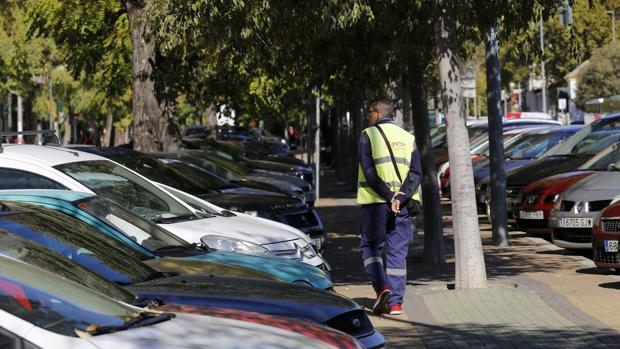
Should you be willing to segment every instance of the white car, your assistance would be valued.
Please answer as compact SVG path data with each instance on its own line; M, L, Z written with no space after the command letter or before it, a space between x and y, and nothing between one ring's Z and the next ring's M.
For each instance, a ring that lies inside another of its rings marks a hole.
M311 244L311 240L302 232L294 228L275 222L239 213L233 213L216 209L210 212L193 208L153 182L117 163L100 156L76 150L52 146L24 145L3 145L0 154L0 189L61 189L93 193L103 196L157 223L169 231L190 242L207 243L209 247L214 249L247 253L268 253L284 258L299 260L314 266L327 268L324 260Z
M117 301L83 286L9 257L0 256L0 344L2 348L26 348L57 349L84 348L137 349L141 348L160 349L188 349L209 348L218 349L251 348L295 348L333 349L337 347L299 333L255 322L213 316L167 313L140 308ZM350 343L360 348L360 343L350 337Z

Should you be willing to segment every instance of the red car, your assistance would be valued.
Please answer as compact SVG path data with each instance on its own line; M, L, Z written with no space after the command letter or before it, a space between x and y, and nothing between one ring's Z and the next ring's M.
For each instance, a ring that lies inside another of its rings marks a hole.
M548 177L535 181L523 188L512 209L516 222L518 228L529 233L550 234L552 230L548 224L549 213L553 207L558 198L561 193L573 184L592 174L594 171L578 171L560 174Z
M599 217L595 220L593 228L592 246L593 250L593 260L598 268L613 269L620 273L620 256L618 250L618 242L620 238L620 202L613 202L601 212Z

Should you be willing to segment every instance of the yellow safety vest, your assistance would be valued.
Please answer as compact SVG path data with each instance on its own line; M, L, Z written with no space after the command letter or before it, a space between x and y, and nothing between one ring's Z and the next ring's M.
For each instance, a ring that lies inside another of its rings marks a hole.
M397 192L400 188L402 184L397 175L392 162L389 151L381 134L377 128L373 126L365 129L364 132L368 135L371 145L373 162L378 176L387 184L392 192ZM380 125L390 143L401 178L405 180L409 172L410 167L411 155L415 148L415 137L395 124L385 123ZM358 165L358 179L357 204L386 203L385 199L379 195L368 185L360 164ZM420 196L417 189L412 198L420 202Z

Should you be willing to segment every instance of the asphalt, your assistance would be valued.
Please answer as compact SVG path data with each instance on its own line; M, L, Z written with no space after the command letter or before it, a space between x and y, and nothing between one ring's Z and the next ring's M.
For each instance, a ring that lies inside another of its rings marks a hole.
M448 201L444 203L444 237L446 245L447 264L429 266L422 263L423 232L419 221L417 233L409 253L407 291L404 304L406 314L399 316L374 316L370 310L375 295L363 270L359 250L358 208L355 203L353 188L338 180L335 173L324 170L321 199L316 203L330 237L330 243L325 255L334 268L332 275L336 291L355 300L366 309L375 327L388 338L391 348L443 348L462 347L512 348L620 348L620 276L610 271L596 269L585 253L576 254L553 245L544 239L511 230L510 247L498 248L492 246L489 224L481 224L481 236L483 243L489 288L481 290L454 290L454 257L451 220Z

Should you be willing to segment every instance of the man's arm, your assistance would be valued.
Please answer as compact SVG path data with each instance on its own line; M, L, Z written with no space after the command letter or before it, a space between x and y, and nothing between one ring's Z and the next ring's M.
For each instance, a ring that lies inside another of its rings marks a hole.
M415 149L412 153L409 171L399 191L405 194L397 195L395 199L399 201L401 205L412 197L416 189L421 182L422 174L421 164L420 157L420 153L418 149Z
M394 194L390 190L388 186L377 174L372 156L372 151L370 141L367 134L363 132L360 137L359 148L359 152L361 168L368 184L374 191L388 202L392 200Z

